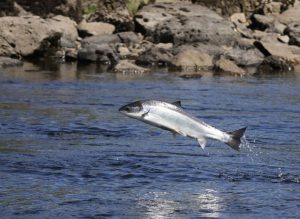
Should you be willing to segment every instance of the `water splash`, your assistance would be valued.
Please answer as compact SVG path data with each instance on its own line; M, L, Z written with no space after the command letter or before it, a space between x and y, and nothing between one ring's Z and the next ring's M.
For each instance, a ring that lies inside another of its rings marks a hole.
M260 161L262 158L262 152L259 147L257 147L255 143L255 139L251 141L246 139L246 138L244 135L241 139L241 148L245 153L248 158L250 158L251 161L254 162Z

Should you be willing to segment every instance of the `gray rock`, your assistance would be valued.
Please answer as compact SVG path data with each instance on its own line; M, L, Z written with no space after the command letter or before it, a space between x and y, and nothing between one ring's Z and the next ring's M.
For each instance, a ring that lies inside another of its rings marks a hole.
M159 43L157 42L180 44L197 42L201 42L207 44L211 44L219 46L222 45L231 45L235 43L238 37L238 33L234 32L232 24L228 21L211 18L204 16L198 16L196 17L187 17L173 18L166 21L162 23L157 25L155 31L151 35L147 35L155 42Z
M257 74L274 74L274 72L285 72L290 71L293 69L293 65L286 60L283 59L279 57L273 56L267 56L259 67L256 73Z
M255 45L265 56L272 56L276 59L281 60L289 64L294 65L300 64L300 48L296 46L288 45L281 43L267 42L261 41L257 41L256 40Z
M170 50L162 48L157 47L153 47L148 50L147 50L139 56L137 58L136 62L138 65L151 66L149 65L167 66L169 65L173 56Z
M28 16L24 17L4 17L0 18L0 41L4 41L4 43L0 48L0 55L12 55L31 56L38 55L39 57L46 52L48 52L50 48L54 48L60 47L60 39L65 38L71 40L76 40L78 36L76 27L76 23L68 18L61 16L57 16L53 18L46 20L36 16Z
M86 22L84 19L78 26L78 30L81 37L94 36L112 34L115 30L115 29L114 25L106 23L100 22Z
M217 20L222 20L222 18L216 13L205 7L199 5L195 5L188 3L159 3L155 4L150 4L144 7L139 11L135 17L135 21L137 22L138 27L142 32L146 33L150 33L150 34L156 30L156 25L163 23L168 20L172 18L181 17L190 17L203 16Z
M294 22L299 22L300 20L300 5L299 1L296 1L294 7L291 7L278 16L279 23L280 22L284 24L287 25Z
M277 20L275 20L273 27L269 28L268 30L269 32L273 32L281 34L284 34L285 28L286 30L286 25L285 25L281 23Z
M280 14L281 10L282 4L281 2L270 2L266 4L264 4L262 11L263 9L263 14L266 15L271 15L269 14L276 15Z
M28 17L4 17L0 18L0 39L6 42L2 47L0 56L12 54L14 53L19 55L26 56L33 55L34 53L42 51L45 46L49 46L54 43L57 44L60 37L63 34L57 30L53 30L47 21L38 17L34 16L30 16Z
M91 45L86 45L86 46L78 50L78 60L83 61L92 62L96 62L108 64L110 65L118 62L118 56L116 55L116 51L110 46L107 44L89 44Z
M218 73L234 75L238 75L241 76L246 74L246 72L235 64L235 63L227 59L222 56L215 64L215 69Z
M296 22L290 23L285 31L285 32L290 38L289 44L290 42L290 44L300 46L300 21L298 22Z
M130 32L123 32L117 33L117 35L120 39L121 42L127 44L138 43L142 41L142 37L137 34L133 32L129 31Z
M187 49L189 48L184 48L186 49L181 50L171 61L172 66L179 69L187 71L192 69L201 70L205 69L205 70L209 69L213 67L213 60L211 56L206 53L201 52L193 48Z
M193 47L197 49L197 50L201 52L206 53L213 57L222 55L226 51L228 47L226 46L221 46L210 44L200 43L196 43L192 45L194 46ZM185 45L178 47L178 49L175 49L176 54L177 53L183 49L182 47L191 47L188 45Z
M68 39L72 41L76 41L78 37L77 25L76 22L72 20L68 17L57 15L57 16L50 18L46 20L48 22L49 28L62 34L62 37Z
M246 17L244 13L235 13L230 16L230 21L234 23L236 26L242 23L246 23L247 22Z
M275 21L275 19L272 15L268 16L257 14L255 14L251 17L252 21L252 27L253 25L255 29L264 30L268 28L272 27Z
M172 49L173 48L173 44L171 43L159 43L154 45L156 46L155 47L164 49L169 50L167 49Z
M279 35L277 38L280 42L288 44L290 39L289 36L285 35Z
M238 65L240 66L247 67L256 67L260 65L263 61L264 59L264 55L258 50L252 46L252 48L248 49L242 49L238 47L236 47L232 49L224 54L227 59L232 60Z
M93 36L84 38L82 41L83 48L86 45L90 45L97 44L95 45L106 44L110 44L121 43L121 41L119 37L117 35L113 34L106 34L108 35Z
M23 64L21 60L20 62L20 60L7 57L0 57L0 68L12 67L19 66Z

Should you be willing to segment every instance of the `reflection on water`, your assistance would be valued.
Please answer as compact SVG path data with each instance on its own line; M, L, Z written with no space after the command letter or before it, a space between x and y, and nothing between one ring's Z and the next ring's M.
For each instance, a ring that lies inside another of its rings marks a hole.
M300 200L300 134L300 79L299 74L289 73L275 75L237 78L204 76L195 80L182 79L175 74L160 70L153 73L139 74L122 74L108 73L106 67L93 64L89 65L79 65L72 63L57 65L50 63L39 65L25 63L23 67L0 69L0 218L186 218L300 218L299 206ZM156 99L170 101L182 100L184 109L220 129L229 131L248 126L246 134L248 142L244 142L241 152L237 153L222 143L209 141L205 150L200 149L195 141L181 136L174 137L167 132L130 119L118 113L117 109L124 104L140 99Z
M146 219L162 219L169 218L171 214L172 215L176 213L176 208L177 210L178 206L175 201L166 199L167 192L152 192L146 195L149 197L144 197L144 199L140 200L139 206L140 205L146 209L143 216L142 217Z
M221 215L220 211L223 209L221 197L219 196L217 191L212 189L204 189L203 193L198 194L198 195L195 201L199 206L199 207L203 213L203 216L209 218L213 217L214 218L219 218L222 216Z

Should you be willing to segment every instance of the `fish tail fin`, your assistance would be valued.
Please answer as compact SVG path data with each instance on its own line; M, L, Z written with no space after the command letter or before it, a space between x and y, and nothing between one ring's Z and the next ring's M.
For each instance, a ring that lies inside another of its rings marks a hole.
M225 143L228 145L235 150L238 151L240 150L241 138L243 137L247 127L245 127L243 128L232 132L228 132L228 133L230 136L230 138L228 142Z

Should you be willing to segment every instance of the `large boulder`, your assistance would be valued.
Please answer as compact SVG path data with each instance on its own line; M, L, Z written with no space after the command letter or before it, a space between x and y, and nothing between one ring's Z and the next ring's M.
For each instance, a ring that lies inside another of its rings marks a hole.
M24 17L4 17L0 18L0 39L5 43L1 43L0 56L16 56L20 55L25 57L28 56L33 56L37 54L39 55L45 52L50 48L60 47L60 39L63 37L72 40L76 40L78 36L75 22L66 17L60 16L55 17L51 19L46 19L46 20L36 16L28 16Z
M195 16L197 17L174 18L170 19L163 23L157 25L156 29L151 36L154 42L159 42L179 44L188 43L198 42L202 42L207 44L220 45L231 45L235 43L238 36L236 32L234 32L230 22L224 20L220 20L203 16Z
M52 29L47 21L39 17L35 16L29 17L4 17L0 18L0 39L2 39L6 42L5 46L6 50L1 53L0 55L9 55L9 53L14 53L23 56L29 56L35 53L40 52L59 40L62 34L60 31Z
M154 4L148 5L138 12L135 18L140 31L146 35L147 39L156 43L162 42L165 43L171 43L178 44L198 42L203 42L207 44L222 45L228 45L234 43L238 36L236 32L234 32L232 23L224 19L214 12L206 8L199 5L194 5L187 3L181 3L173 4L161 3L159 4Z
M137 23L137 28L141 31L145 33L152 32L156 30L156 25L163 23L167 20L178 17L188 17L203 16L219 20L223 20L219 15L205 7L198 5L194 5L187 3L178 3L174 4L166 3L158 3L156 4L150 4L144 7L136 14L135 19Z

